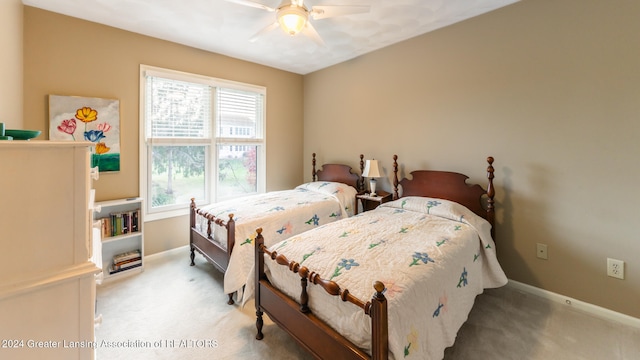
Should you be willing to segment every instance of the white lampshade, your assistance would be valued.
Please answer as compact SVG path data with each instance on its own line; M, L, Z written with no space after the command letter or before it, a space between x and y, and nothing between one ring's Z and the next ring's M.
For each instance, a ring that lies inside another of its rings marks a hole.
M295 35L299 33L304 27L308 19L308 12L303 8L298 6L290 5L289 6L285 6L278 9L277 16L278 21L281 27L287 34L291 35Z
M377 160L367 160L365 166L362 177L370 177L370 190L371 196L376 196L376 182L375 177L381 177Z
M370 177L372 178L381 177L377 160L367 160L365 166L365 168L363 172L363 177Z

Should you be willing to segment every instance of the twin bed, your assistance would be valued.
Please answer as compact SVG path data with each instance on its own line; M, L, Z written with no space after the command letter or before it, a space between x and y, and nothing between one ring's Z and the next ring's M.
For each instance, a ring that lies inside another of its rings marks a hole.
M483 289L502 286L508 281L497 260L493 239L494 217L493 158L489 157L487 170L488 184L486 191L482 186L466 184L468 177L459 173L435 171L413 171L410 178L398 181L397 159L394 155L394 201L383 204L376 209L289 237L276 243L267 239L268 233L259 228L255 243L255 281L247 289L255 296L257 339L262 339L263 313L267 315L317 358L348 359L442 359L445 348L452 345L458 330L467 318L476 297Z
M255 229L262 226L264 234L269 236L269 243L273 243L316 227L353 215L356 194L362 190L363 182L361 176L353 173L350 166L339 164L324 164L320 170L316 170L316 153L312 154L312 182L303 184L294 189L270 192L222 202L198 208L192 198L190 216L190 233L191 265L194 266L195 251L200 253L219 270L224 273L224 290L228 297L228 304L234 304L233 294L237 292L238 298L242 299L242 290L246 283L253 281L252 270L254 266L253 242L255 238ZM364 156L360 154L360 175L364 167Z

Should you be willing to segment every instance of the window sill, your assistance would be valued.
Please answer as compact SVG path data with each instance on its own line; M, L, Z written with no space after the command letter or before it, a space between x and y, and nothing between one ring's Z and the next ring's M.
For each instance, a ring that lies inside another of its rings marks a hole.
M159 212L151 213L146 213L144 217L144 221L147 222L167 219L176 217L189 215L189 211L190 207L188 206L184 209L178 209Z

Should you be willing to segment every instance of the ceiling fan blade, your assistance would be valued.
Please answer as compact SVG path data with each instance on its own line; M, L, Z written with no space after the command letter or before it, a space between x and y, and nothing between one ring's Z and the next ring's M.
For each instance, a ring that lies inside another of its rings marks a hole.
M323 40L310 22L307 22L306 26L303 28L302 33L307 36L311 38L315 43L322 47L325 47L326 45Z
M232 3L261 9L266 10L270 12L272 12L276 11L276 9L265 5L263 4L248 0L224 0L231 3Z
M370 11L370 6L366 5L328 5L326 6L313 6L310 12L311 16L315 20L339 16L353 14L366 13Z
M254 42L256 41L265 34L270 31L278 27L279 27L279 23L277 21L273 23L264 28L252 36L249 40L250 42Z

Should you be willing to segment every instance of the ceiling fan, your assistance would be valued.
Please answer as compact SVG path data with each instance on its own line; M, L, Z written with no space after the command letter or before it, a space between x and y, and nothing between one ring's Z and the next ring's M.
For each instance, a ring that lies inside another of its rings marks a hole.
M334 5L312 6L310 10L303 4L303 0L283 0L282 4L275 8L250 0L224 0L229 2L247 6L257 8L276 13L276 21L261 30L248 40L253 42L266 33L280 26L287 34L293 36L302 33L308 36L318 44L324 46L324 42L313 26L309 21L310 16L314 20L318 20L332 17L369 12L371 7L367 5Z

